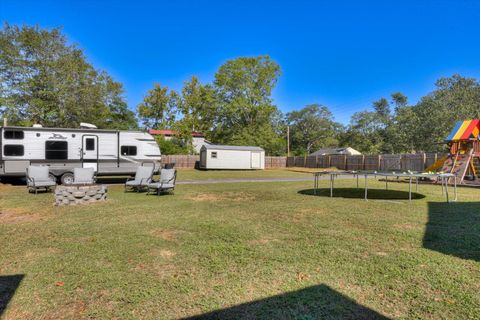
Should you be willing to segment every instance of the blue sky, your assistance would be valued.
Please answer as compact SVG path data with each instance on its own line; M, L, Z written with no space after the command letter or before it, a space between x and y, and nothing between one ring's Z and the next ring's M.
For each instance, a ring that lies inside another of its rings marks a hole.
M155 81L174 89L180 89L183 82L193 75L199 76L202 82L212 81L216 69L226 60L241 56L269 55L282 66L282 75L274 92L274 101L284 113L311 103L320 103L329 106L338 121L347 123L353 112L370 108L371 102L394 91L402 91L413 103L432 90L437 78L458 73L466 76L480 78L480 1L259 1L88 1L40 1L0 0L0 20L15 24L37 24L42 27L62 26L69 39L84 50L89 60L96 67L105 70L124 85L129 106L134 109Z

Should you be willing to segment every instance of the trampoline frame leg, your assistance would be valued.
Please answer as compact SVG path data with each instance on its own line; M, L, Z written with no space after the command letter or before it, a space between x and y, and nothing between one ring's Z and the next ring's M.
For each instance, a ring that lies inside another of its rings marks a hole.
M364 176L365 180L365 201L368 201L368 192L367 177L368 179L367 175Z

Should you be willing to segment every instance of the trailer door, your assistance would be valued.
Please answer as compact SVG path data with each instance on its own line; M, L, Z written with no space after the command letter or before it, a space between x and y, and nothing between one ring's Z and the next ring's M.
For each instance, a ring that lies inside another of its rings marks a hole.
M85 168L93 168L97 173L98 169L98 157L99 153L98 146L98 136L94 135L84 135L82 138L82 153L83 151L82 160L82 166Z

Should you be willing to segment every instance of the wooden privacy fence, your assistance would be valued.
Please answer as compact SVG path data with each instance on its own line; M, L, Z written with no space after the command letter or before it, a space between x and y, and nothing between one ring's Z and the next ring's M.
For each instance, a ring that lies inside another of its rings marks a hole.
M334 155L312 156L288 157L286 161L287 167L327 168L331 167L335 167L341 170L363 170L386 171L423 171L434 163L440 158L444 156L443 154L431 153L421 153L417 154L395 154L373 155Z
M200 155L163 155L161 161L162 165L169 163L175 163L175 168L184 169L190 169L197 168L200 160ZM287 157L281 157L265 156L265 169L278 168L285 168L287 165Z
M171 163L175 163L175 168L181 168L179 169L186 168L196 168L197 164L200 160L200 156L198 155L163 155L161 159L162 166L164 164Z
M396 154L374 155L335 155L313 156L281 157L265 156L265 169L292 167L323 168L335 167L341 170L361 170L384 171L393 171L397 170L406 171L423 171L444 155L435 153L422 153L418 154ZM175 167L181 169L188 168L192 169L197 167L200 159L199 155L164 155L162 158L162 164L171 163L175 163Z
M287 157L281 157L269 156L265 156L265 169L278 168L285 168L287 165Z

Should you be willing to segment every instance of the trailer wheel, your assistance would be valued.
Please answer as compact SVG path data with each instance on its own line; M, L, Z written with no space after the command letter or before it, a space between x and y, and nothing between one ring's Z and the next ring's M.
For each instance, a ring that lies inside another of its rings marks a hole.
M61 177L61 183L64 185L68 185L73 184L74 180L74 176L73 173L67 172L68 173L64 173Z

